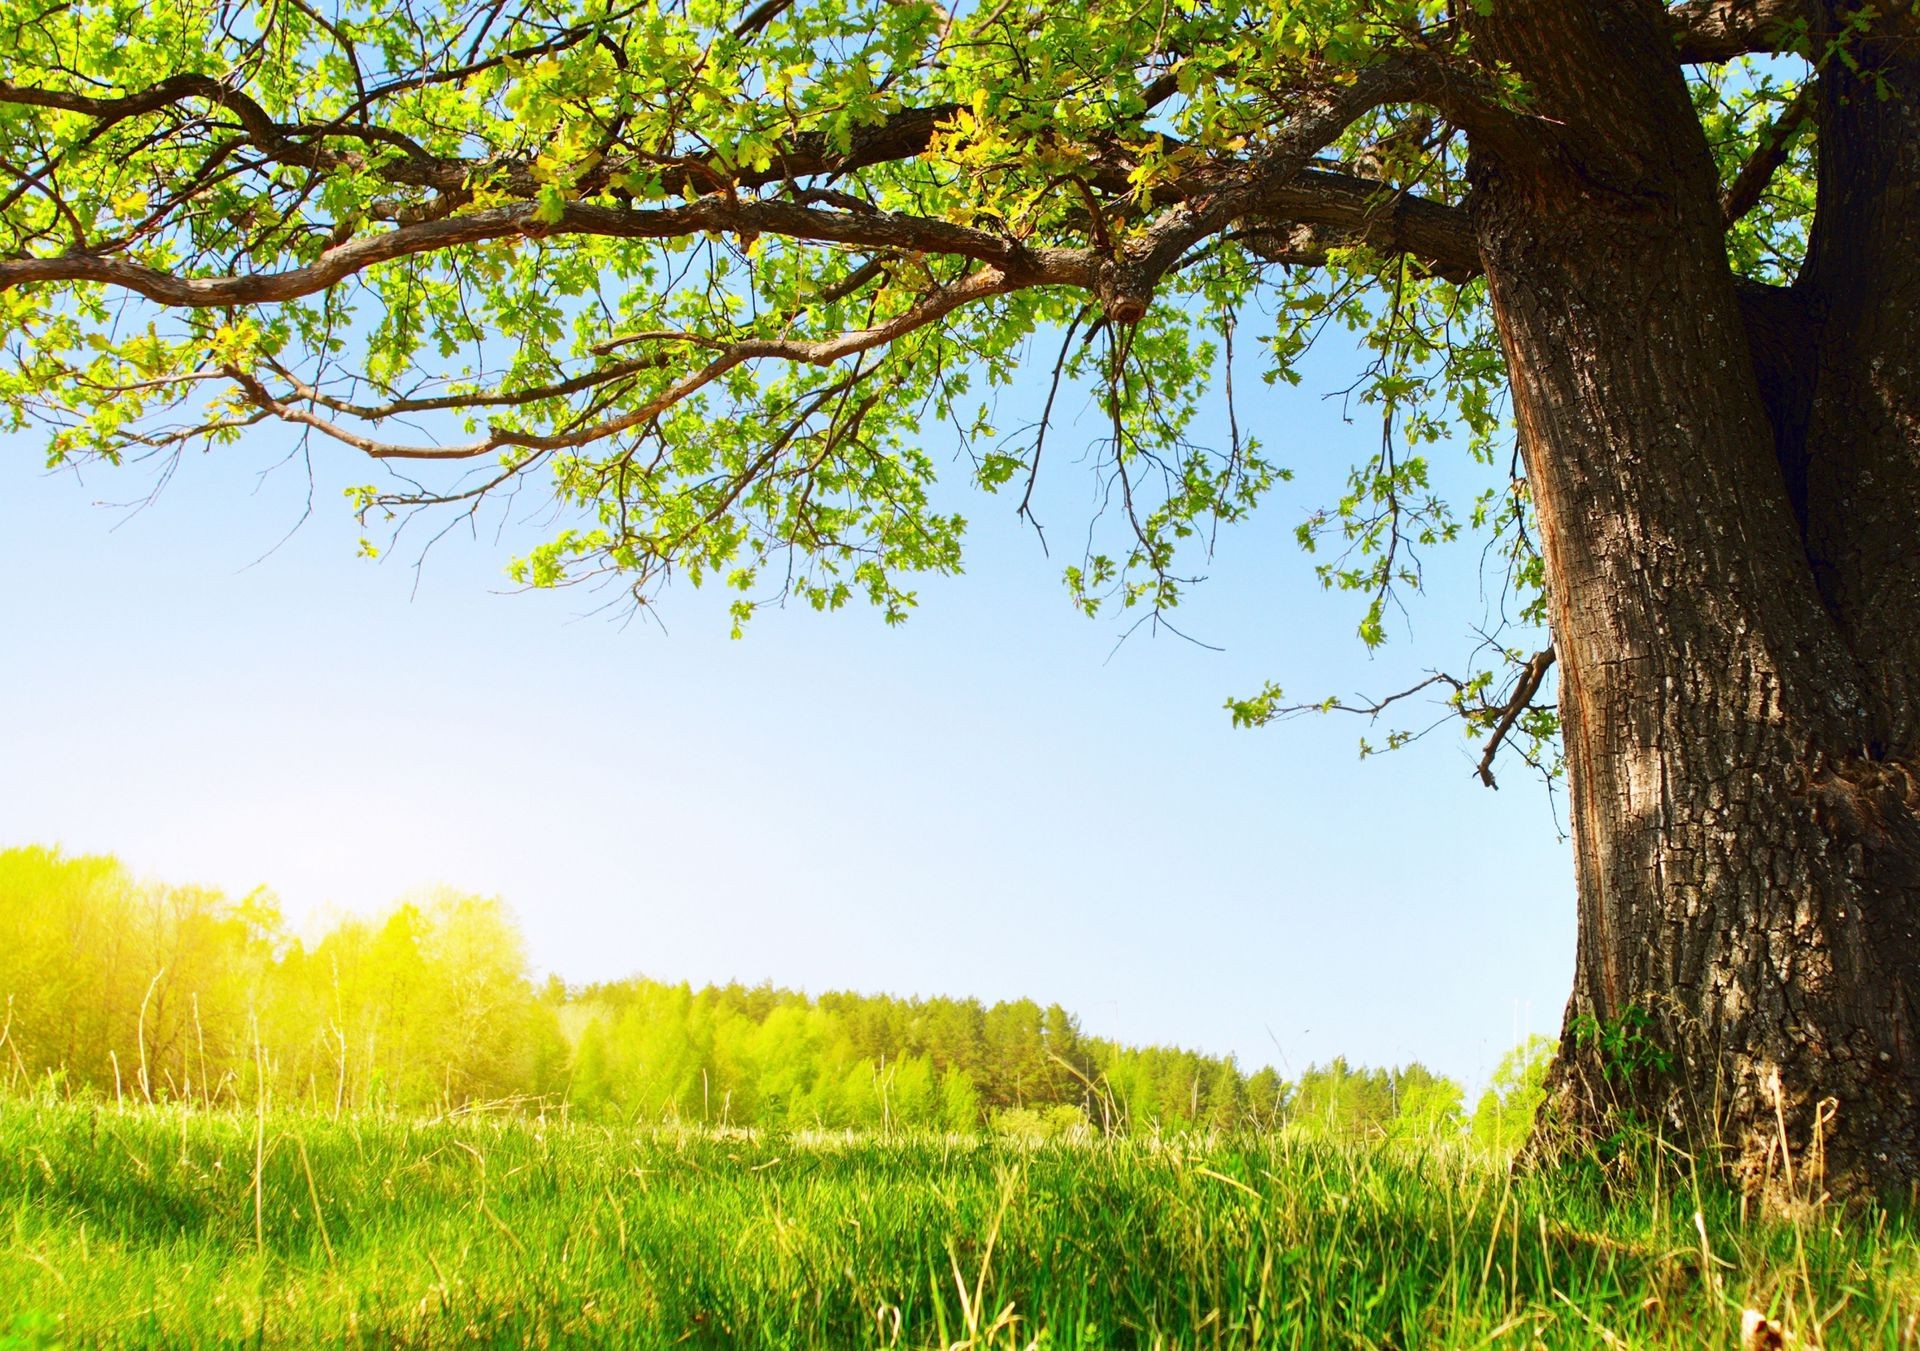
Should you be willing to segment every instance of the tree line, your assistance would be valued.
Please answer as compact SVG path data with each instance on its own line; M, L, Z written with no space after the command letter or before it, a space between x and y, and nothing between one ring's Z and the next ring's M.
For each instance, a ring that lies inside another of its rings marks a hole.
M1289 1129L1344 1138L1471 1137L1495 1147L1515 1143L1537 1102L1547 1043L1517 1048L1469 1115L1460 1085L1415 1064L1396 1069L1358 1068L1340 1058L1287 1079L1269 1065L1247 1073L1231 1058L1090 1037L1059 1004L789 991L766 984L693 987L637 977L579 987L533 978L520 932L501 901L440 890L405 900L377 918L342 917L315 939L294 935L266 890L235 898L213 889L139 882L117 859L29 847L0 851L0 1070L15 1091L34 1087L134 1102L241 1108L267 1100L335 1113L519 1107L614 1123L972 1132L987 1128L1032 1135Z

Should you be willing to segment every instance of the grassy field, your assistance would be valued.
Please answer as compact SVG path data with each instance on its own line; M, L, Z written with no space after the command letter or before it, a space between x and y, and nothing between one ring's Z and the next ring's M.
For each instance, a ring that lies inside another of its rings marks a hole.
M0 1259L0 1345L565 1345L747 1347L1739 1346L1742 1310L1752 1306L1782 1319L1800 1346L1920 1345L1920 1255L1911 1218L1810 1211L1791 1222L1744 1217L1728 1196L1652 1188L1608 1202L1595 1182L1527 1179L1454 1152L1335 1146L1295 1140L1024 1145L915 1139L724 1138L480 1117L438 1122L229 1115L17 1102L0 1109L0 1159L9 1231Z

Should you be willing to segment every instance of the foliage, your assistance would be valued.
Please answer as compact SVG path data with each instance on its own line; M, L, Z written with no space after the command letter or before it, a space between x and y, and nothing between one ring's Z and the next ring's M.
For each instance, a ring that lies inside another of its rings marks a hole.
M1061 1104L1046 1108L1009 1108L994 1114L991 1124L994 1133L1007 1139L1036 1143L1051 1141L1079 1141L1091 1136L1091 1124L1082 1108L1069 1104Z
M1347 1141L1389 1138L1415 1141L1458 1139L1462 1121L1460 1085L1435 1075L1416 1062L1398 1070L1352 1068L1344 1057L1337 1057L1327 1065L1308 1067L1288 1100L1285 1119L1294 1129L1322 1138Z
M208 889L140 884L111 857L63 857L57 851L34 847L0 851L0 996L6 1000L5 1070L14 1084L53 1077L68 1088L128 1101L238 1106L265 1096L332 1110L452 1107L463 1103L553 1092L563 1087L566 1053L554 1010L534 996L518 931L501 902L440 891L400 904L379 920L344 918L310 947L286 932L271 895L259 891L236 902Z
M1066 1010L1021 999L984 1006L974 999L911 999L837 992L816 999L768 986L691 989L637 978L576 991L564 1017L579 1047L570 1099L576 1110L601 1119L868 1129L975 1129L985 1123L1017 1135L1049 1136L1088 1125L1111 1135L1272 1129L1289 1124L1310 1128L1329 1096L1341 1096L1339 1122L1329 1133L1344 1137L1446 1138L1461 1133L1461 1088L1415 1064L1393 1071L1309 1067L1295 1087L1268 1067L1248 1076L1231 1060L1168 1047L1131 1047L1084 1034ZM1374 1090L1342 1095L1332 1086L1351 1082Z
M1471 1123L1471 1137L1476 1144L1493 1151L1511 1154L1523 1145L1545 1096L1545 1081L1557 1048L1550 1039L1535 1035L1508 1052L1498 1064L1475 1109Z
M1660 1025L1651 1009L1637 1003L1626 1005L1616 1016L1603 1020L1590 1013L1581 1014L1570 1021L1568 1031L1577 1046L1595 1048L1602 1072L1608 1081L1625 1081L1643 1073L1664 1074L1673 1067L1674 1055L1657 1040Z
M1058 1144L626 1130L474 1114L427 1124L400 1120L18 1104L0 1116L0 1217L11 1243L0 1269L0 1337L25 1345L375 1345L1001 1348L1430 1346L1711 1348L1739 1346L1742 1308L1767 1312L1806 1347L1903 1346L1920 1314L1920 1239L1908 1214L1817 1210L1767 1219L1712 1184L1629 1193L1543 1174L1517 1176L1462 1151L1392 1144L1336 1145L1284 1135L1255 1140Z

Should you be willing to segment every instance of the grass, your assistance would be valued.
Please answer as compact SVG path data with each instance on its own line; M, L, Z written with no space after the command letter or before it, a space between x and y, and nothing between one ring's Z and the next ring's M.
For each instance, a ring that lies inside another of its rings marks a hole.
M1804 1347L1920 1345L1920 1250L1910 1216L1811 1210L1790 1221L1749 1216L1726 1194L1655 1188L1612 1198L1595 1177L1523 1178L1454 1150L1339 1146L1291 1138L1031 1146L989 1141L720 1136L483 1117L434 1122L202 1113L44 1102L0 1106L0 1190L9 1231L0 1254L0 1348L66 1345L895 1347L1737 1347L1744 1308L1773 1314Z

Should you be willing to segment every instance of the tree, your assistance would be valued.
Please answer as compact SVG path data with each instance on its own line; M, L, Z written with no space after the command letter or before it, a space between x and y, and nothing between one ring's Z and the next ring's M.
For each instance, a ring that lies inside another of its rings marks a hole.
M0 108L0 318L13 423L43 426L54 462L175 456L270 423L396 471L354 494L369 520L457 514L544 481L569 522L514 566L536 586L617 575L645 602L671 570L734 588L736 620L786 596L832 608L859 594L902 618L913 572L956 568L963 521L935 496L927 428L949 425L982 487L1013 492L1027 515L1061 387L1091 389L1107 426L1096 457L1116 537L1066 571L1076 602L1164 615L1217 524L1243 519L1279 474L1234 404L1223 446L1194 443L1201 396L1249 360L1240 319L1265 307L1264 375L1284 383L1322 326L1354 326L1373 354L1354 392L1382 415L1381 449L1302 537L1342 548L1322 579L1358 592L1370 643L1428 547L1485 528L1551 639L1532 653L1501 636L1464 669L1428 681L1488 743L1538 758L1560 727L1581 909L1576 984L1548 1096L1576 1137L1636 1122L1714 1148L1756 1189L1811 1147L1837 1190L1902 1187L1920 1175L1920 777L1920 556L1911 545L1920 502L1920 125L1920 18L1907 0L1165 0L1134 6L791 0L483 5L8 4ZM1435 444L1478 459L1495 483L1466 513L1435 499L1424 453ZM1036 389L1033 425L997 430L990 396L1019 378ZM1235 707L1251 723L1290 709L1271 688ZM1504 473L1502 401L1518 429L1512 473Z
M1325 1066L1308 1066L1288 1103L1287 1124L1300 1133L1338 1139L1353 1140L1386 1138L1397 1116L1394 1075L1386 1069L1351 1068L1344 1056L1337 1056Z
M979 1096L967 1072L957 1066L949 1066L941 1076L939 1091L940 1096L939 1123L948 1132L969 1133L978 1128L981 1110Z
M1249 1122L1255 1129L1266 1130L1276 1128L1282 1121L1284 1103L1290 1088L1270 1065L1254 1073L1247 1082L1245 1089Z
M1457 1137L1464 1122L1462 1089L1457 1083L1432 1073L1417 1061L1393 1073L1395 1116L1388 1130L1389 1137L1417 1142L1430 1142Z
M1544 1085L1553 1057L1553 1044L1546 1038L1533 1035L1504 1055L1496 1067L1473 1113L1469 1131L1475 1144L1493 1150L1510 1153L1523 1147L1530 1125L1545 1095Z

